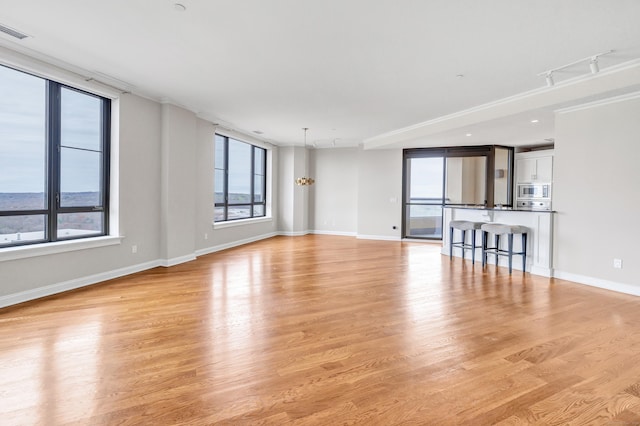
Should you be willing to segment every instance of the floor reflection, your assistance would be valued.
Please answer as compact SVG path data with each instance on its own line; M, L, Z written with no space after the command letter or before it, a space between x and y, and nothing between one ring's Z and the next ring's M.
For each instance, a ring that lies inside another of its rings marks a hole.
M98 370L101 360L102 320L99 315L79 316L75 315L66 326L49 329L43 324L44 330L37 328L30 333L26 333L19 341L3 345L3 349L0 353L0 372L3 384L0 392L1 412L11 411L23 418L31 419L27 423L38 424L67 423L76 421L90 416L94 409L94 396L100 380ZM10 424L9 418L4 418Z

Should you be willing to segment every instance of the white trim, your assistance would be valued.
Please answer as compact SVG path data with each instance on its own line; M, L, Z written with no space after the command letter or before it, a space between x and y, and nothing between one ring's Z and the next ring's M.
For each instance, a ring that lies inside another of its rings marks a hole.
M304 231L299 231L295 232L283 231L278 232L278 235L285 236L302 236L307 235L311 232L308 230Z
M635 99L640 98L640 91L630 93L590 102L582 104L564 108L559 109L554 111L555 113L562 114L583 110L606 105L611 104L622 102Z
M391 241L402 241L401 237L397 236L389 236L369 235L357 234L356 237L358 239L374 240Z
M9 306L75 289L91 285L112 279L132 274L160 266L160 261L156 260L148 262L88 276L50 285L3 296L0 296L0 308Z
M162 259L160 262L160 266L167 267L169 267L195 260L196 258L196 254L194 253L192 254L186 255L174 258L168 259Z
M357 235L356 232L351 232L333 231L315 230L311 230L310 229L309 234L324 235L345 236L354 237Z
M549 268L545 268L533 265L529 266L528 264L527 266L529 269L528 273L529 272L533 275L544 276L542 277L552 278L554 275L554 270Z
M569 281L580 284L618 292L636 296L640 296L640 286L638 286L622 283L586 276L556 270L554 273L554 277L560 279Z
M242 131L227 128L222 124L218 124L216 127L215 133L228 137L233 138L242 142L246 142L267 150L273 149L275 145L261 138L257 135L252 136Z
M635 59L603 69L596 74L587 74L578 76L557 82L553 87L544 86L500 99L442 116L429 120L411 125L375 136L363 140L363 145L364 149L371 149L380 148L393 142L388 141L389 138L400 137L404 134L432 126L432 125L484 111L500 106L504 106L514 102L523 100L567 86L572 86L587 81L596 79L640 66L640 59Z
M34 75L81 89L102 96L114 99L123 94L131 91L132 86L122 87L116 87L109 83L104 83L100 82L101 78L109 76L100 76L75 66L29 49L23 48L24 53L0 45L0 64Z
M86 238L71 240L37 244L20 246L8 247L0 249L0 262L19 259L48 255L94 248L121 244L123 236L99 236L101 237Z
M137 96L159 103L160 99L158 94L145 91L137 88L128 83L102 73L92 72L74 65L17 44L0 39L0 63L23 71L94 93L108 98L115 99L126 93L131 93ZM190 109L195 115L195 110Z
M266 239L274 237L278 235L277 233L274 232L270 233L256 236L241 240L234 241L229 243L222 244L206 248L197 250L195 255L199 257L201 256L216 252L235 247Z
M238 226L258 223L271 222L274 220L271 216L265 216L267 217L252 218L235 220L222 222L213 222L212 225L213 229L221 229Z

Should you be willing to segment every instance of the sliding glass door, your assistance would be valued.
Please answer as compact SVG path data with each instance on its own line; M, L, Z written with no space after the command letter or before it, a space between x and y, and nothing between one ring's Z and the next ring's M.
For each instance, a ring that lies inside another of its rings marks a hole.
M444 156L432 156L434 157L405 158L405 200L404 237L411 237L435 239L442 239L442 219L444 200L443 194L444 188Z
M497 205L512 207L511 187L513 164L513 148L493 146L474 146L468 147L428 148L408 149L403 151L403 229L402 236L406 238L442 239L442 226L443 208L447 206L463 206L492 208Z

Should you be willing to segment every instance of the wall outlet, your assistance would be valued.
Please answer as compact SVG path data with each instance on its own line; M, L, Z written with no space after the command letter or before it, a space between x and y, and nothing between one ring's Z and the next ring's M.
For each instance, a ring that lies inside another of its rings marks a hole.
M131 248L131 250L133 254L137 253L138 248L137 245L132 245Z
M208 238L208 233L204 233L204 239L207 240Z
M622 259L614 259L613 262L613 267L617 269L622 269Z

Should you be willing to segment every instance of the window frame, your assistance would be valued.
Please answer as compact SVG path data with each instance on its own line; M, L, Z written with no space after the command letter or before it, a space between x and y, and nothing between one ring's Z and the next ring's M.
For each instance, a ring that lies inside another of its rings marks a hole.
M267 162L268 150L260 146L239 138L216 132L214 136L214 214L213 223L217 225L245 220L267 218ZM251 150L250 179L250 203L233 203L229 202L229 144L230 140L248 145ZM255 185L256 169L256 154L257 150L262 150L262 168L263 172L262 177L262 201L255 202L256 189ZM223 170L224 177L223 190L224 202L216 202L215 197L215 170ZM215 167L216 144L218 143L218 137L223 139L224 146L223 153L224 157L222 163L223 169ZM234 218L229 218L229 210L234 207L249 207L250 216ZM215 210L219 208L223 208L224 215L222 220L216 220ZM254 211L255 206L262 206L262 214L256 215Z
M110 236L109 210L110 200L111 120L112 100L104 96L45 77L7 65L1 64L4 68L45 80L45 110L44 114L45 124L45 161L43 165L45 169L45 205L43 209L16 210L0 210L0 217L45 215L44 238L36 240L26 240L0 245L0 249L37 245L74 240ZM63 172L62 165L62 113L63 109L62 100L62 93L65 89L95 98L100 101L100 151L81 149L93 152L99 152L101 156L99 178L99 190L101 194L99 205L89 206L62 206L62 198L61 177ZM58 236L58 216L62 214L83 213L102 213L102 230L81 235Z

